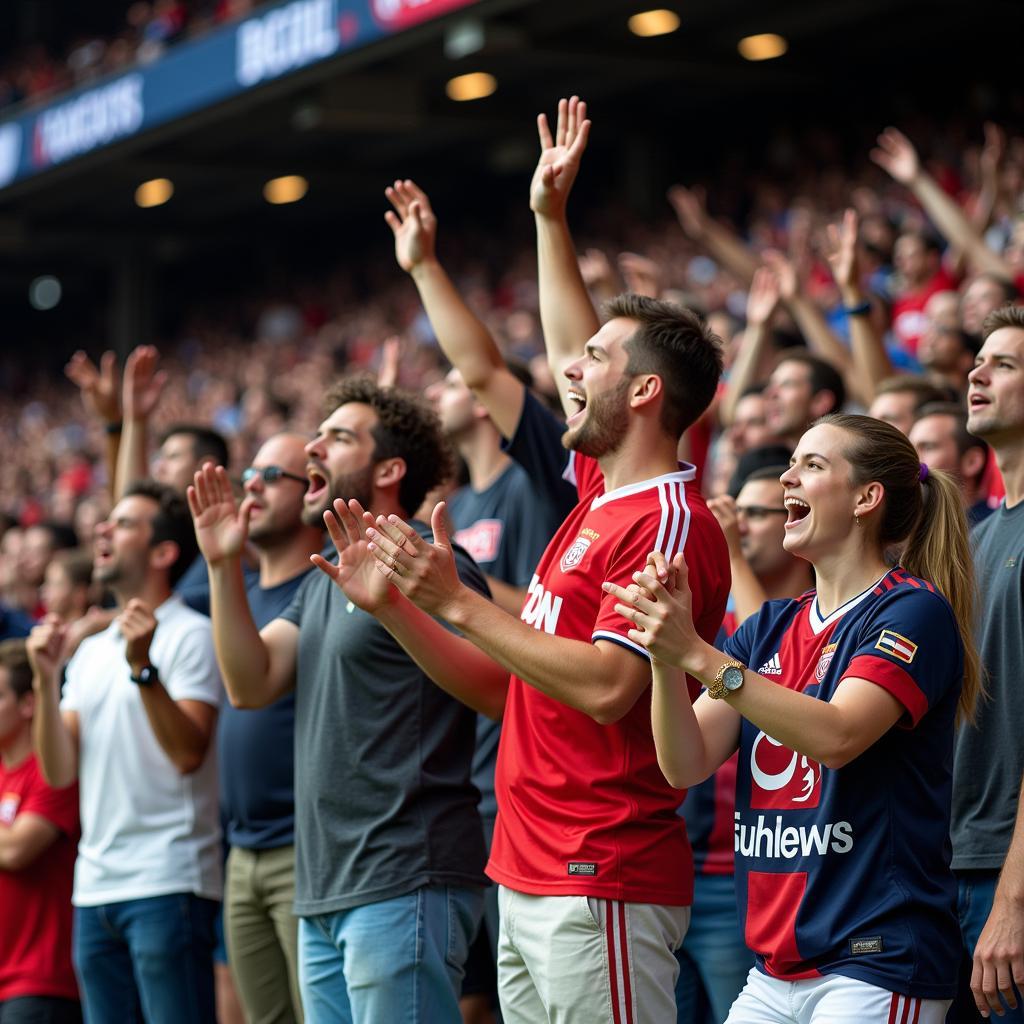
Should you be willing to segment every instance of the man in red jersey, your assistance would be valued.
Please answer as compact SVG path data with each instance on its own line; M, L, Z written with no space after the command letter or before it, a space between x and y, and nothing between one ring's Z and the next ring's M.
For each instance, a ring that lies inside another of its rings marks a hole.
M697 585L693 601L701 635L714 636L721 621L729 588L728 555L722 533L695 486L693 467L677 463L677 441L711 401L721 369L720 344L694 313L639 296L624 296L609 305L607 322L580 343L560 382L569 419L561 442L573 453L567 469L582 499L542 555L519 619L467 594L455 577L441 505L434 511L435 544L420 542L400 520L363 517L357 503L335 502L336 518L325 516L341 553L337 567L319 561L354 602L373 612L439 685L480 712L504 719L496 779L499 811L488 874L500 884L499 993L506 1024L553 1020L616 1024L674 1019L675 950L686 932L693 887L692 859L682 822L674 813L680 798L658 769L650 727L650 665L601 591L604 578L620 579L628 586L649 549L682 551ZM562 102L558 148L542 130L542 165L574 176L589 127L582 104ZM551 446L551 423L526 393L512 446L537 450ZM463 634L459 638L430 618L435 615ZM542 258L542 291L553 286ZM382 571L372 570L366 555L373 555Z
M71 895L79 825L77 782L60 790L46 784L32 749L32 720L36 701L32 689L32 671L22 638L0 642L0 909L0 1021L48 1021L57 1024L75 1024L82 1019L71 959L72 908Z

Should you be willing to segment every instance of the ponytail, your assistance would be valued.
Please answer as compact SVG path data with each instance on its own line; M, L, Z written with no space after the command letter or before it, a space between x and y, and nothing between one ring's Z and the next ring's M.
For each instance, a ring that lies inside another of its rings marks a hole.
M983 693L981 663L973 636L975 592L972 557L960 487L952 476L944 472L929 471L921 484L923 495L923 509L906 542L900 562L913 575L932 582L950 603L961 632L964 655L964 678L958 706L957 723L974 722L977 699Z
M843 452L851 465L855 484L877 481L884 486L885 496L879 518L878 537L882 550L903 544L901 563L911 574L931 582L949 602L958 625L964 652L964 675L958 706L957 723L974 722L976 701L983 692L981 662L973 639L975 587L965 510L957 482L947 473L929 471L922 467L913 447L903 433L884 421L860 415L830 414L817 421L843 429L851 440Z

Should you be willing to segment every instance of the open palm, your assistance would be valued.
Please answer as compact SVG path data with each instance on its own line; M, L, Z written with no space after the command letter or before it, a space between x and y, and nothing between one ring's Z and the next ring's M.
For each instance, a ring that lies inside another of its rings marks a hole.
M384 192L394 209L386 212L385 218L394 235L396 259L400 267L406 272L410 272L421 263L434 258L436 247L437 220L426 194L412 180L397 181Z
M538 130L541 148L541 153L530 187L530 206L534 213L544 216L559 216L564 212L571 189L578 172L589 134L590 122L586 117L586 103L575 97L559 100L556 130L553 138L545 114L538 115Z
M335 499L333 511L329 510L324 513L324 520L331 538L338 552L337 561L332 563L320 555L312 556L312 562L338 586L353 604L372 614L393 601L396 595L391 585L376 567L365 536L367 515L358 502L352 500L347 505L343 499Z
M239 556L244 548L248 533L249 505L245 502L240 509L236 502L224 467L207 465L195 474L194 484L188 488L188 501L200 550L209 564L215 564L226 559Z

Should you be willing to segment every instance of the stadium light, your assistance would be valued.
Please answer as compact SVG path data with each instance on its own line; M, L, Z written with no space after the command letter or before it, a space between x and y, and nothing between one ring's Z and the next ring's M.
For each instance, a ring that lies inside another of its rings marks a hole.
M677 30L680 24L680 18L675 12L667 9L656 9L637 13L628 19L628 28L633 34L640 37L651 37L669 34Z
M454 77L447 82L446 93L451 100L458 102L464 102L484 98L494 93L497 87L497 81L493 75L483 72L475 72Z
M44 275L34 279L29 286L29 304L38 311L46 311L55 308L60 302L62 295L62 287L59 279L51 275Z
M139 185L135 191L135 203L141 208L150 208L162 205L169 201L174 192L174 186L172 181L166 178L157 178L146 181Z
M265 184L263 190L263 196L268 203L279 205L300 201L306 195L309 185L308 180L299 175L288 175L269 180Z
M781 56L787 52L788 46L786 39L779 35L772 33L763 33L745 37L739 41L738 46L739 53L749 61L760 61L773 59Z

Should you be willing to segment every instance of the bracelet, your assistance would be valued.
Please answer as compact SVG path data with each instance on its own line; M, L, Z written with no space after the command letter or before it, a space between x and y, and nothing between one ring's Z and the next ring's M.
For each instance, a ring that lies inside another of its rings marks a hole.
M123 426L122 421L116 421L114 422L109 422L105 424L104 429L106 434L112 436L120 434Z
M843 311L847 317L865 315L871 313L871 303L866 300L852 307L843 306Z

